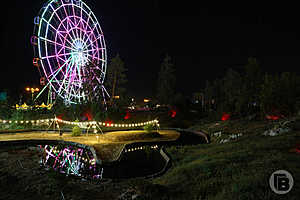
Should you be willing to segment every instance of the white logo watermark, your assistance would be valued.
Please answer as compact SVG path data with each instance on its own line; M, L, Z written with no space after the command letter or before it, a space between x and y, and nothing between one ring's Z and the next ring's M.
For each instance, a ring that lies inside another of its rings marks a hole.
M292 189L294 182L292 175L287 171L285 170L277 170L270 176L269 183L272 190L277 194L285 194L287 193Z

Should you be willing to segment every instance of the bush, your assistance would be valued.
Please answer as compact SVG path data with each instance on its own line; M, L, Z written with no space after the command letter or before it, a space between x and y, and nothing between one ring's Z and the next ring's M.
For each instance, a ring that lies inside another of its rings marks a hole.
M82 135L81 134L81 130L79 126L74 126L72 130L72 136L74 137Z
M149 124L146 125L142 128L147 132L149 133L153 131L155 127L153 126L155 125Z

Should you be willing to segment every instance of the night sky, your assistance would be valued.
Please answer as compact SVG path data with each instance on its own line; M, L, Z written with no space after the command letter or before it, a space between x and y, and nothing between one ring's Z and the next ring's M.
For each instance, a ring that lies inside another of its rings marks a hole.
M176 68L177 82L177 90L187 95L200 90L204 85L206 79L210 80L222 76L229 67L239 70L247 63L247 58L251 56L256 57L265 72L299 71L300 61L299 15L298 6L291 4L274 3L266 5L243 1L239 4L220 4L216 2L210 5L185 1L141 1L85 0L97 17L105 36L109 61L117 52L125 62L125 66L128 70L128 83L127 88L130 94L137 96L150 96L155 94L156 80L160 65L167 52L170 55ZM2 65L0 84L0 90L7 89L13 91L19 88L39 84L39 73L32 63L33 50L29 41L33 31L33 19L45 1L37 0L15 1L6 1L7 12L1 12L1 55Z

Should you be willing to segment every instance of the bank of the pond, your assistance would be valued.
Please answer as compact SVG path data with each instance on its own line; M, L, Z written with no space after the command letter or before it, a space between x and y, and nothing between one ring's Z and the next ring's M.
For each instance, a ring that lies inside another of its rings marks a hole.
M114 162L110 162L113 165L105 167L111 167L111 171L104 169L103 178L113 178L113 183L102 185L97 185L78 179L66 178L56 175L52 175L47 172L40 170L38 163L39 159L32 151L11 148L7 154L3 147L0 153L0 183L6 186L0 189L1 192L0 199L8 199L12 198L17 199L62 199L61 192L63 193L65 199L93 199L97 198L106 199L118 199L120 195L129 189L138 180L143 182L144 178L149 178L162 175L170 166L171 159L168 155L168 153L163 150L162 146L183 145L179 136L173 141L160 141L145 142L145 140L132 142L128 141L122 144L121 153ZM157 148L150 150L151 146L157 146ZM113 164L120 164L119 169ZM134 170L134 167L142 170L140 171ZM202 137L196 137L201 141ZM138 149L142 147L149 149ZM136 167L138 161L141 162ZM116 144L111 142L110 145ZM195 141L194 137L191 141ZM181 133L181 138L184 136ZM3 162L8 159L8 162ZM76 189L74 192L74 186Z
M0 146L21 147L44 144L55 145L62 144L78 146L89 149L93 154L98 164L104 165L107 169L104 176L108 178L119 179L142 177L151 177L158 176L164 173L170 165L170 159L164 151L162 146L182 145L184 141L186 144L190 144L190 141L198 143L207 141L204 135L197 135L182 131L180 133L174 130L163 130L148 132L138 130L132 131L125 131L111 132L100 135L94 135L75 137L71 137L69 132L58 137L57 133L43 132L39 134L35 132L17 133L2 134ZM39 139L32 139L34 138L41 138Z
M140 187L146 197L150 199L170 199L174 200L189 199L210 199L214 200L227 199L249 199L253 200L260 199L264 200L275 199L290 199L294 200L299 199L300 193L300 188L297 180L300 180L300 156L295 149L297 145L300 145L300 131L292 131L276 136L263 136L264 127L269 129L269 124L261 122L249 122L243 129L244 136L225 143L219 143L219 138L212 138L214 142L207 144L184 146L179 145L166 148L172 159L172 166L164 175L149 182L143 184L147 189ZM273 192L269 185L269 179L272 173L280 169L289 171L292 175L294 179L294 186L288 194L284 195L279 195ZM231 122L231 126L226 129L227 132L222 137L229 136L231 132L236 131L237 122ZM228 124L227 122L210 123L210 125L224 126Z

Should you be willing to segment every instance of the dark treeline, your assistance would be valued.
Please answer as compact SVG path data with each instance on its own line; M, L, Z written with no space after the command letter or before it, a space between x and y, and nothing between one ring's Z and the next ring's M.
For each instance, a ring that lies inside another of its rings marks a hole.
M210 81L206 81L206 86L202 92L197 94L202 98L199 98L203 104L203 109L211 113L221 113L226 112L238 116L244 116L255 113L260 114L261 118L267 114L272 115L278 115L289 116L297 112L300 106L300 77L294 73L288 72L273 74L264 73L259 64L255 58L249 58L246 66L244 67L242 72L238 72L232 69L228 69L223 78Z

